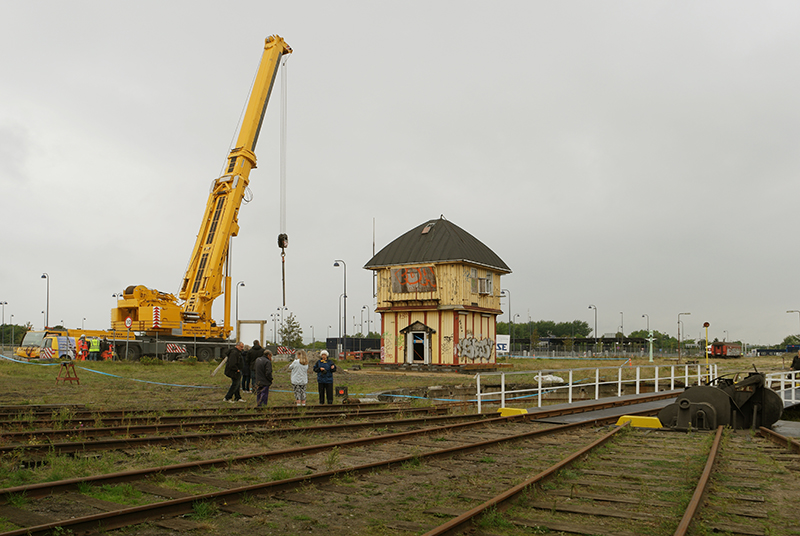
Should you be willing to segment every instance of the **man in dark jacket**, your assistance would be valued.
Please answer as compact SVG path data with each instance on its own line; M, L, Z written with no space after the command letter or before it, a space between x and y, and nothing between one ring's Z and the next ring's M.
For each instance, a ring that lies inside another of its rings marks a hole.
M255 361L264 354L264 349L258 340L254 340L253 345L250 349L246 351L244 355L245 359L245 364L243 372L243 377L242 390L249 392L255 392L257 385L255 375Z
M241 373L244 363L242 353L244 346L244 342L239 342L235 347L231 349L228 355L225 370L225 375L231 379L231 385L223 401L234 403L234 400L243 401L240 390L240 385Z
M255 383L257 395L257 407L266 406L268 402L269 392L273 380L272 367L272 355L271 351L262 349L262 355L255 360Z

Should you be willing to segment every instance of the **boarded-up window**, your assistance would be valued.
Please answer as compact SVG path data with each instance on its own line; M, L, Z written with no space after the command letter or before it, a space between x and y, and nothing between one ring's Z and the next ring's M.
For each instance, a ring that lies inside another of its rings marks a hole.
M479 294L492 294L492 274L489 274L484 278L479 279Z
M437 290L437 286L435 272L433 266L391 269L392 287L393 293L421 292L432 292Z

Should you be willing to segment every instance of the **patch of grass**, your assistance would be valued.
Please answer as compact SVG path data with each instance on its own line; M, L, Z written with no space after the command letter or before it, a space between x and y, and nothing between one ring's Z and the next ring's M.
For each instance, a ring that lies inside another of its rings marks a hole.
M291 470L279 465L271 468L267 476L267 478L271 481L285 480L293 477L294 475Z
M489 456L485 456L479 460L479 463L495 463L496 461L493 457Z
M484 529L509 529L514 527L514 524L505 518L501 512L498 512L496 508L492 507L485 512L478 521L477 525Z
M27 504L29 500L24 492L22 493L16 493L10 494L7 498L8 504L17 507L21 507Z
M144 503L141 492L128 483L113 485L104 485L98 488L90 486L88 491L84 494L95 498L124 505L139 505Z
M201 501L197 501L192 504L192 513L188 516L195 521L204 521L213 517L219 513L219 507L215 502Z
M332 471L340 462L340 451L338 446L331 449L324 462L325 466L328 471Z
M421 458L415 455L410 459L404 462L401 466L402 469L407 470L412 470L419 469L423 464Z

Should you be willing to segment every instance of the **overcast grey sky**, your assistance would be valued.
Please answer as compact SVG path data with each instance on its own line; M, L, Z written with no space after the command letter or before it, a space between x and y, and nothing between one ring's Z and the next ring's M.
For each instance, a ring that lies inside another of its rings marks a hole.
M599 333L645 329L647 313L652 328L677 336L677 314L684 312L685 337L698 338L707 320L711 336L768 345L800 331L798 288L799 251L794 243L800 193L800 5L796 2L608 2L586 1L532 2L215 2L13 1L0 2L0 253L0 301L7 301L4 319L41 327L47 297L42 271L50 275L50 321L71 327L108 328L113 293L135 283L176 294L200 225L210 183L221 172L267 36L279 33L295 49L288 64L287 308L299 318L307 341L336 335L343 274L334 259L347 262L348 332L373 306L371 273L362 268L373 253L373 221L377 250L416 225L443 215L494 250L514 272L501 280L518 320L595 321L588 304L597 305ZM241 319L267 319L281 304L279 232L279 87L277 83L264 123L250 184L254 198L240 212L241 230L233 245L233 281L246 281L238 294ZM221 298L214 315L221 319Z

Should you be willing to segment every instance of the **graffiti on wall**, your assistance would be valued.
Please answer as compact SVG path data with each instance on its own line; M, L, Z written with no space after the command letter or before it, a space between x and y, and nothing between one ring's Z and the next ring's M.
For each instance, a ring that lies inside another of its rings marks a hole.
M494 342L491 338L477 339L473 337L466 337L458 341L457 349L459 357L472 360L473 362L477 359L482 359L490 360L492 356L492 351L494 347Z
M436 278L433 266L423 266L425 267L400 268L391 270L392 292L397 293L420 292L431 292L437 290Z

